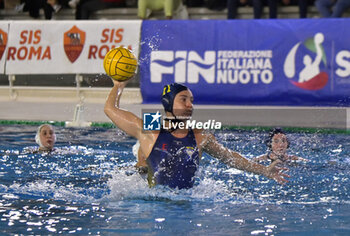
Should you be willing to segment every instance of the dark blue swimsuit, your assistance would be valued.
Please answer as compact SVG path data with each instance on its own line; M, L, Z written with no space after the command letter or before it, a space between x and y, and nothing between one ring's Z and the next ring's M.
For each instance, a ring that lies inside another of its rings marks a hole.
M187 136L183 138L176 138L169 132L163 129L161 129L160 133L148 158L147 157L148 171L148 181L151 187L158 184L180 189L193 187L195 172L197 171L199 163L199 154L193 130L189 129Z

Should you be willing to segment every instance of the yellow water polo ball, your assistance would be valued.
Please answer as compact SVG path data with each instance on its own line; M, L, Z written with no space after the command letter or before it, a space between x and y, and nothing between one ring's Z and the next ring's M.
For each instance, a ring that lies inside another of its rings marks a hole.
M104 58L103 65L106 72L108 76L109 76L113 79L119 81L125 81L130 79L135 75L137 67L137 60L134 54L128 49L124 47L117 47L119 48L114 48L109 51Z

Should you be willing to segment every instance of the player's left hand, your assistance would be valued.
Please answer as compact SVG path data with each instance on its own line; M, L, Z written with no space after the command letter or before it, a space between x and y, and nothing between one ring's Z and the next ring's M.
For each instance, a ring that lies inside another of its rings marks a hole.
M281 163L283 163L279 160L275 160L277 161L273 161L273 163L268 166L267 169L266 177L273 179L280 184L284 184L288 182L289 181L285 178L290 178L290 176L284 173L284 171L288 171L288 168L282 167L278 167L277 165Z

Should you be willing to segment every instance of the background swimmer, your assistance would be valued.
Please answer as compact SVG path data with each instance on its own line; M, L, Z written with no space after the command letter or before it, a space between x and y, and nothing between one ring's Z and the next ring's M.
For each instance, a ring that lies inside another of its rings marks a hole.
M44 124L39 126L36 134L35 139L36 142L39 146L39 150L37 151L51 151L54 149L54 145L56 141L56 134L55 134L53 126L52 126L48 124Z
M268 153L258 157L253 160L260 162L261 161L265 161L269 160L273 162L278 160L282 162L295 161L307 161L309 160L293 155L289 155L287 152L288 149L290 144L285 132L280 128L275 128L269 132L269 135L266 141L266 145L268 146Z

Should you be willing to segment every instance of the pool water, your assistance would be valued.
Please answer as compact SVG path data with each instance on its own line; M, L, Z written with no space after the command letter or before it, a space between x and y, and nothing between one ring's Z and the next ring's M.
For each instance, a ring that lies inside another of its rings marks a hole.
M171 190L161 186L150 189L144 179L133 171L132 167L136 162L131 150L135 140L116 129L100 128L86 128L80 129L55 127L57 136L56 151L49 154L31 153L27 151L35 147L34 136L37 127L28 125L1 125L0 133L0 234L52 234L56 233L89 235L274 235L350 235L350 134L288 133L291 144L289 152L311 160L307 163L295 163L289 167L290 182L282 186L269 179L232 169L207 155L203 157L194 188L185 190ZM229 130L214 133L218 140L226 146L241 153L248 158L260 155L266 152L264 141L267 132L255 131Z

